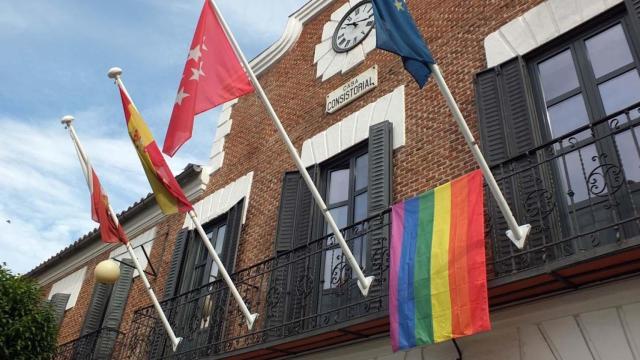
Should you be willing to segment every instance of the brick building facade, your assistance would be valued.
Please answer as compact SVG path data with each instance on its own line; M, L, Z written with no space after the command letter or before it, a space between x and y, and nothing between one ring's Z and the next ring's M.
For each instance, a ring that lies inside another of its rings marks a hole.
M421 91L395 56L375 49L375 30L349 52L339 52L330 43L339 21L361 1L312 0L292 15L282 38L251 62L268 96L342 228L366 274L376 274L378 285L367 299L361 297L311 202L293 163L258 98L253 93L223 107L208 166L192 166L178 177L251 308L261 314L254 330L248 332L210 260L205 258L184 215L162 217L150 196L121 214L126 231L140 250L148 250L152 284L183 343L177 352L193 358L226 357L261 359L281 357L389 359L403 358L456 359L458 346L466 358L481 359L633 359L640 356L640 309L637 286L640 194L638 109L640 82L636 68L640 62L640 2L631 0L411 1L407 4L426 38L459 105L520 222L534 225L527 247L519 252L504 235L505 225L492 200L487 198L487 270L494 331L465 339L393 355L389 348L386 294L389 220L387 206L440 185L477 168L433 80ZM58 301L63 315L58 341L66 351L60 358L111 356L125 358L168 358L171 353L140 280L131 273L122 279L132 283L103 290L102 298L92 277L96 263L119 254L114 246L102 244L94 231L29 273L43 284L44 295L72 293ZM375 66L378 86L332 114L325 112L327 95ZM105 326L122 332L112 342L90 336ZM88 344L89 353L83 354L79 344ZM582 106L572 101L582 95Z

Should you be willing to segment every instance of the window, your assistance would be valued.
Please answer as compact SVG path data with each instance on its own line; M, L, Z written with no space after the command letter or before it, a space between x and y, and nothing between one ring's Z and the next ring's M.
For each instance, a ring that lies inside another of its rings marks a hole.
M180 289L179 293L183 293L200 288L200 287L217 280L219 267L213 261L204 244L194 229L191 240L187 242L186 255L183 264L182 277L180 280ZM205 225L204 229L214 248L221 258L223 258L222 252L224 247L226 228L226 218L221 218Z
M327 206L337 225L341 229L350 226L367 218L368 210L368 173L369 161L367 149L361 149L328 164L323 167L323 179L326 185L325 194ZM324 289L334 288L347 279L343 260L342 249L336 248L325 252L323 284ZM366 242L362 236L353 240L350 245L355 258L362 267L366 267ZM327 241L326 247L335 247L337 241L331 236ZM332 233L325 221L324 234L327 235Z
M550 55L546 54L534 60L532 69L538 80L538 98L543 108L544 128L549 139L559 137L574 130L599 120L615 112L626 108L640 101L640 77L638 71L638 60L630 36L630 29L623 17L619 17L566 43ZM555 145L558 154L565 154L557 169L567 201L577 206L595 196L588 187L598 185L602 189L597 195L606 195L607 188L606 184L590 184L586 179L589 175L602 165L601 155L607 151L606 145L601 142L580 146L593 137L591 130L585 130ZM624 151L620 159L628 179L637 181L640 176L640 170L637 165L639 157L632 151ZM628 132L615 136L617 146L624 149L633 149L632 133ZM602 136L606 130L603 126L596 130L596 136Z

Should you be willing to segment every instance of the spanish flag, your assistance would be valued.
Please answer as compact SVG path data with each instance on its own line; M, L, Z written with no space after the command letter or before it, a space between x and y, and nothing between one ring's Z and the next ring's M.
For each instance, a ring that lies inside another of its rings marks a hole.
M162 154L147 125L130 98L119 82L118 85L120 91L128 130L131 139L140 159L146 175L154 192L156 200L163 213L167 215L179 212L184 213L193 209L193 208L173 175Z

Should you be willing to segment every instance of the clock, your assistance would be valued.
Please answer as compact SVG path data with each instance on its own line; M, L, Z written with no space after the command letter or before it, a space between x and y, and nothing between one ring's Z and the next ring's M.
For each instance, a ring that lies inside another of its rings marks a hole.
M365 61L366 55L376 48L376 33L372 2L368 0L349 0L333 12L323 28L319 43L315 46L314 61L316 68L316 77L325 81L338 74L345 74Z
M353 49L364 41L364 40L374 28L374 16L373 5L370 0L366 0L358 3L345 14L340 21L333 34L332 43L333 50L337 53L344 53Z

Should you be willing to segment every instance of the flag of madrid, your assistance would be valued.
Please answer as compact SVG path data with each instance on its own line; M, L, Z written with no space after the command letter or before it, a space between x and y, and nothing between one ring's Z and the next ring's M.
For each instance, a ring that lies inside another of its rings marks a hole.
M206 0L199 19L178 90L163 148L163 152L172 157L182 145L191 138L193 128L194 116L228 101L254 91L253 87L237 57L210 1Z

